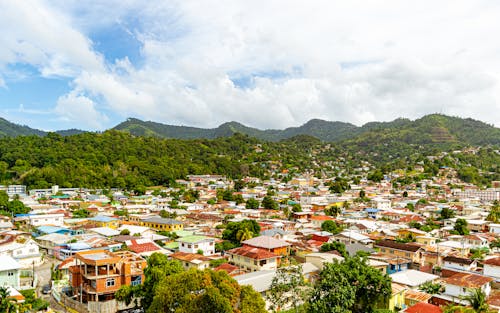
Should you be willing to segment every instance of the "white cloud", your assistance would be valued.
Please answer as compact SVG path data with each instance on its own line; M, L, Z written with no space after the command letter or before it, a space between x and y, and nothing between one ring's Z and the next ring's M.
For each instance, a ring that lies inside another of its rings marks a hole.
M102 129L104 124L108 121L108 117L96 110L95 103L86 96L73 93L68 94L60 97L54 110L59 117L59 120L67 125L73 125L72 128L80 128L86 129L87 127L91 127L95 129Z
M58 2L21 1L1 3L0 25L6 32L0 39L0 65L24 62L37 66L43 76L67 76L73 78L73 91L59 100L55 111L68 118L80 110L106 124L99 110L113 111L121 117L133 116L168 123L212 127L225 121L234 120L262 128L279 128L301 124L312 118L349 121L359 124L374 120L390 120L401 116L415 118L434 112L477 118L500 126L499 50L500 5L494 2L446 1L420 1L411 3L398 1L287 1L284 9L284 1L198 1L181 0L177 1L113 1L104 5L100 2L65 1L62 5ZM98 31L104 32L112 23L125 23L141 42L142 63L133 65L126 58L109 65L95 50L87 34ZM246 78L253 83L242 89L230 80L235 77ZM25 20L16 29L9 26Z

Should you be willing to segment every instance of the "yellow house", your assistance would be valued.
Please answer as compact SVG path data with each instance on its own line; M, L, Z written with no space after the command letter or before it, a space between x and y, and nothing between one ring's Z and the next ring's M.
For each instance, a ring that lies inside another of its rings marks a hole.
M392 291L391 296L389 300L389 305L388 309L392 311L398 311L404 308L405 308L405 294L407 290L407 288L402 285L395 283L391 283L391 287Z
M420 243L426 245L435 245L436 243L437 238L431 236L425 235L423 236L416 236L415 238L417 243Z
M108 227L114 229L118 228L119 224L119 220L118 219L106 216L101 216L99 215L89 219L90 221L94 222L97 226L98 227Z
M162 218L157 216L155 217L148 218L144 219L141 219L140 224L142 226L150 227L150 228L161 231L170 231L168 232L183 230L183 223L174 219Z

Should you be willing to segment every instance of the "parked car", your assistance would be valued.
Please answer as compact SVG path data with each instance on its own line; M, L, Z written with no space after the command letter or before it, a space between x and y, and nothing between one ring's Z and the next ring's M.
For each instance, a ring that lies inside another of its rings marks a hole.
M45 284L42 288L42 293L45 294L49 294L51 291L51 287L48 283L46 286Z

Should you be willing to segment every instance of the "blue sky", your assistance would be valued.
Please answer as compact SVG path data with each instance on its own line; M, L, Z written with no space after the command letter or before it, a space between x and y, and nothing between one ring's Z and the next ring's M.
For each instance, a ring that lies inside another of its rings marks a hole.
M281 1L208 0L204 1L185 0L179 1L94 0L84 1L27 0L1 2L0 7L0 26L3 31L0 44L0 116L15 122L46 130L74 128L103 131L130 117L178 125L213 127L227 121L238 121L258 128L281 128L299 125L312 118L346 121L359 125L374 120L386 121L401 117L416 118L435 112L478 119L500 126L500 61L499 57L500 3L489 1L421 1L412 3L397 1L287 1L286 9Z

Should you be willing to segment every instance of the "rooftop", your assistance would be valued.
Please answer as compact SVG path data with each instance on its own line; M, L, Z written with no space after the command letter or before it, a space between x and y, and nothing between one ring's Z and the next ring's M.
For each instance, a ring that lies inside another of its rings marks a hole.
M493 279L485 276L469 273L457 273L443 280L448 284L462 287L471 288L477 288L481 287L486 284L491 282Z
M270 249L271 249L290 246L290 244L285 241L273 238L274 237L266 236L261 236L253 238L243 241L242 244L261 248Z

